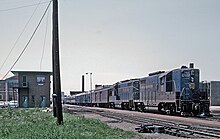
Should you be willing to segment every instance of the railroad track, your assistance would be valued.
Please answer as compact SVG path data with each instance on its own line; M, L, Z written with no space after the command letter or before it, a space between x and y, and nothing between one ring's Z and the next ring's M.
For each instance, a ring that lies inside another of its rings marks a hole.
M94 111L92 112L106 117L107 117L116 119L127 122L138 124L151 124L157 126L164 126L165 130L165 133L181 137L192 138L208 138L206 137L213 138L220 138L220 130L216 128L206 127L195 126L179 123L172 122L170 121L152 118L148 118L140 116L128 115L121 114L119 113L115 113L103 111Z
M213 116L212 117L204 118L207 120L213 121L220 122L220 113L212 113Z
M207 117L209 118L205 118L205 120L213 121L220 122L220 117Z
M198 126L182 123L177 123L173 121L163 120L156 118L150 118L145 116L130 114L129 113L123 114L119 112L114 112L107 110L93 109L85 108L83 107L76 111L81 112L89 112L101 115L102 116L111 118L121 121L137 124L137 125L146 124L156 126L164 127L164 132L165 134L169 134L175 136L189 138L220 138L220 129L212 127Z

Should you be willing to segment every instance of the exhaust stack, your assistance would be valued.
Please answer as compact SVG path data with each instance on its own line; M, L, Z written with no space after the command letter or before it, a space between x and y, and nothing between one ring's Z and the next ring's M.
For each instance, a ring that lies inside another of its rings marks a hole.
M194 68L194 63L190 63L189 66L190 68Z
M82 75L82 92L86 91L84 89L84 83L85 85L84 80L84 75Z

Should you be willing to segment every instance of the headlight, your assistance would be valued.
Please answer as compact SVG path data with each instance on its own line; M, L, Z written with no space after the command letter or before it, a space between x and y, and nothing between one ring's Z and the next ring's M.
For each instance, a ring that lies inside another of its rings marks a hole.
M190 89L195 89L195 83L190 83L189 86Z
M193 84L194 81L194 77L191 77L191 81Z

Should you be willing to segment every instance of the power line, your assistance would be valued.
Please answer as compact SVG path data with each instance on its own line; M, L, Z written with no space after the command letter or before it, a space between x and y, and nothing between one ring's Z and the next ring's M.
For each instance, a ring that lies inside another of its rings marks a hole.
M46 27L44 39L43 49L42 52L40 64L40 71L42 68L42 62L44 54L46 42L47 34L48 26L49 12L48 12L47 16Z
M21 37L26 29L28 25L36 11L39 6L41 1L40 0L37 6L29 19L25 25L22 31L19 36L16 40L14 44L6 58L2 64L0 68L0 72L1 70L5 64L11 54L18 42Z
M30 1L31 0L15 0L17 1L13 0L12 1L8 0L0 0L0 2L4 4L5 3L9 4L14 3L12 4L17 3L18 3Z
M48 5L45 11L38 24L31 36L29 40L20 54L12 66L4 76L2 79L2 80L8 75L11 70L16 64L21 57L25 51L26 49L29 45L34 36L42 21L46 13L47 12L52 1L53 0L51 0Z
M40 2L42 3L28 5L17 7L5 9L0 9L0 12L4 12L14 10L25 8L34 6L47 3L51 2L52 1L48 1L46 2Z

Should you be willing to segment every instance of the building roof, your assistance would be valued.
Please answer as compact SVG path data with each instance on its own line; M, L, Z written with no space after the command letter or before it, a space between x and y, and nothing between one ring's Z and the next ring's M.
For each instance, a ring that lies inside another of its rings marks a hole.
M51 74L51 76L53 72L49 71L20 71L16 70L18 71L14 70L16 71L10 71L14 74L19 73L44 73Z
M4 79L7 80L18 80L18 77L16 76L11 76L11 77Z
M17 76L13 76L9 77L3 80L0 80L2 82L15 80L18 80Z

